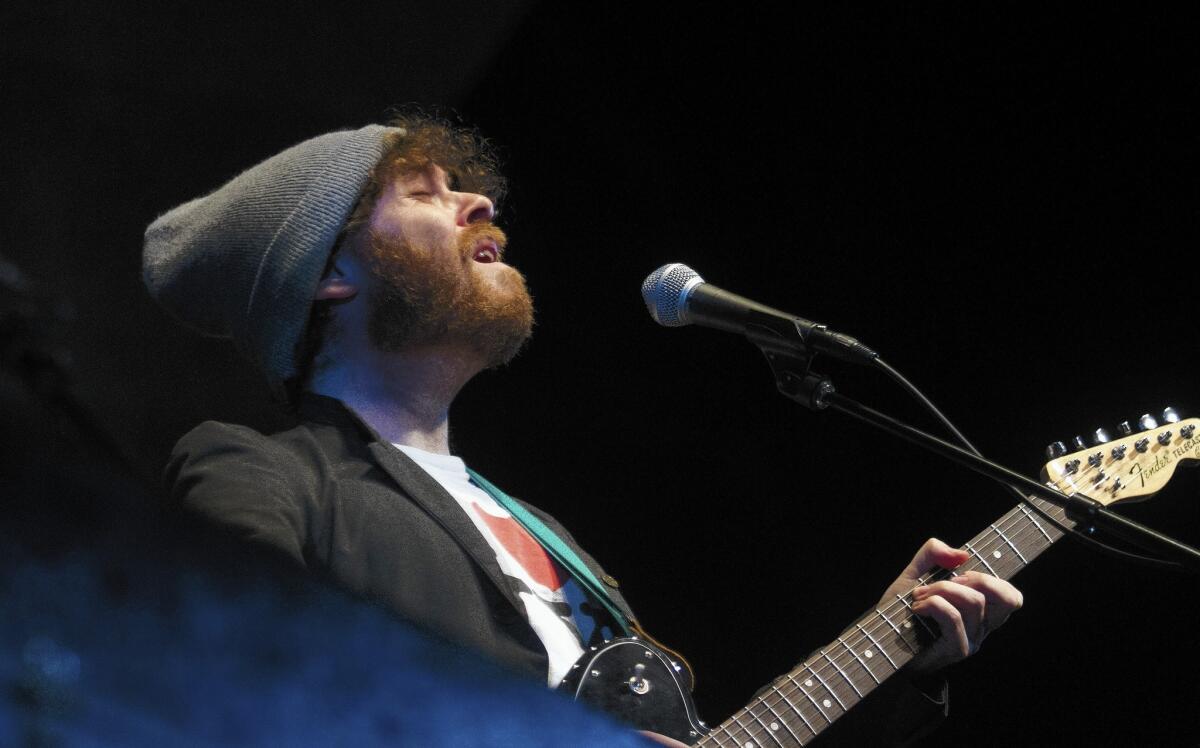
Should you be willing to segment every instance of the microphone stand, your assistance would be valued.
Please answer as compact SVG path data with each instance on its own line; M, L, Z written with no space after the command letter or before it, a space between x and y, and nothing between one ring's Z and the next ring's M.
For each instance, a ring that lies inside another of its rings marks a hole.
M1100 528L1155 555L1173 560L1192 571L1200 573L1200 551L1110 510L1102 504L1082 494L1069 495L866 406L837 392L830 378L810 370L813 354L797 351L804 346L793 342L788 346L781 346L778 339L768 333L774 344L761 345L759 336L747 336L765 355L771 367L780 393L814 411L831 409L855 418L1001 483L1038 496L1064 508L1072 518L1087 525L1089 529Z

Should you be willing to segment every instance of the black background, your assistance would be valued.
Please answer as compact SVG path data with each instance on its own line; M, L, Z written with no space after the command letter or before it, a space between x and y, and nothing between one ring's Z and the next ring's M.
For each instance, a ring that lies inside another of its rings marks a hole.
M1200 409L1195 370L1197 107L1200 80L1190 19L1146 11L967 9L948 3L776 10L698 6L675 12L635 6L455 2L424 9L408 3L319 8L287 3L129 7L60 3L4 12L3 255L78 309L68 337L79 395L147 475L158 473L175 438L209 417L270 428L284 422L262 386L226 343L194 337L159 312L140 287L141 231L158 213L217 186L257 160L316 133L378 121L407 101L451 107L499 143L514 187L501 215L514 263L526 273L540 313L532 346L504 371L486 373L464 391L451 414L455 449L497 484L554 512L621 581L651 633L686 653L699 672L698 703L709 721L720 721L771 677L831 637L872 602L928 535L963 543L1013 504L989 483L832 413L813 414L779 397L761 355L738 338L700 329L665 330L651 323L637 293L643 276L665 262L684 261L716 284L855 334L918 383L990 457L1034 475L1046 443L1172 405L1188 416ZM1167 744L1193 744L1195 577L1120 563L1064 541L1018 579L1027 605L976 657L954 669L952 718L928 744L1038 744L1073 736L1110 745L1150 737ZM1200 542L1200 483L1185 470L1154 500L1127 513L1193 543ZM931 422L878 374L825 363L839 390L927 427Z

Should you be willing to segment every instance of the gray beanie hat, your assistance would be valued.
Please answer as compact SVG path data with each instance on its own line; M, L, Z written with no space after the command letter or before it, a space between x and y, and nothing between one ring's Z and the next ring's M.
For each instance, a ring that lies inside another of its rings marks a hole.
M306 327L315 290L334 245L374 167L386 150L389 134L404 134L402 129L371 125L358 130L328 133L300 143L248 169L212 193L179 206L155 220L146 231L143 258L143 277L150 294L176 318L204 334L232 338L237 348L265 374L275 396L283 396L285 381L297 374L295 352Z

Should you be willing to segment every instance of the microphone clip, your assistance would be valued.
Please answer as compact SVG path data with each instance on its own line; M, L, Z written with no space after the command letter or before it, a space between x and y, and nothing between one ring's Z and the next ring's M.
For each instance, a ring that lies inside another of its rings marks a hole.
M763 345L751 338L752 342L758 347L765 357L773 373L778 391L786 397L814 411L819 411L828 407L827 398L836 391L830 379L824 375L811 371L812 354L804 355L780 351L773 346Z

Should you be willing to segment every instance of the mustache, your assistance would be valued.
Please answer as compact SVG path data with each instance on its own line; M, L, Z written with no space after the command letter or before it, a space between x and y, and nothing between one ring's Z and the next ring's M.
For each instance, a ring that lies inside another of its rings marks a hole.
M507 235L498 227L490 223L477 223L467 226L459 236L458 247L461 255L473 255L476 246L480 240L489 240L494 241L502 257L508 244Z

